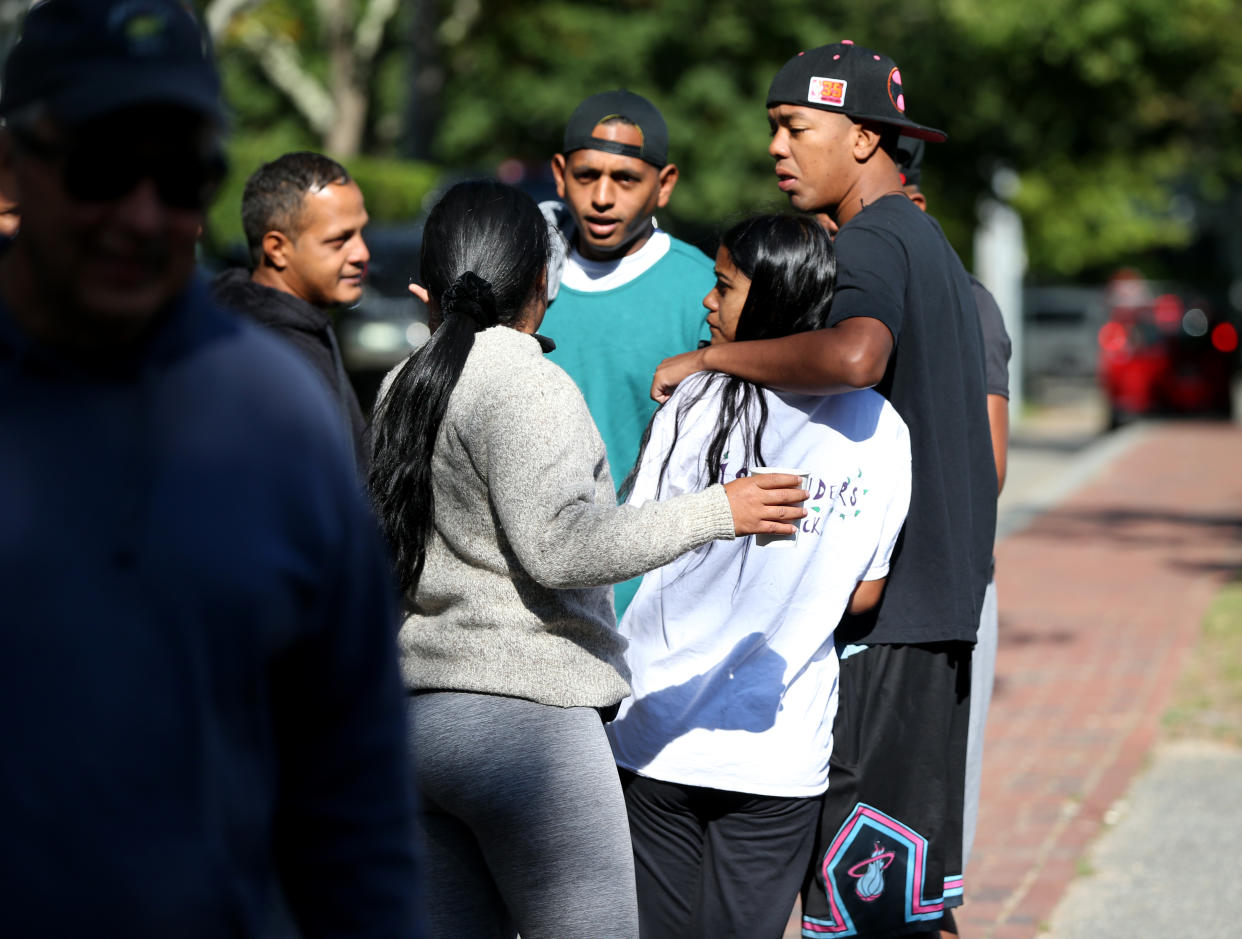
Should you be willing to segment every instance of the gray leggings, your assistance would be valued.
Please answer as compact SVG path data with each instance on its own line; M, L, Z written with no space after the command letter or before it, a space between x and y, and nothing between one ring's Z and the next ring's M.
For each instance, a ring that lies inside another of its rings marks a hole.
M423 801L420 828L425 850L426 892L431 939L510 939L519 932L523 939L637 939L638 926L633 859L624 801L617 772L599 715L591 708L558 708L513 698L457 692L420 693L410 698L411 739Z

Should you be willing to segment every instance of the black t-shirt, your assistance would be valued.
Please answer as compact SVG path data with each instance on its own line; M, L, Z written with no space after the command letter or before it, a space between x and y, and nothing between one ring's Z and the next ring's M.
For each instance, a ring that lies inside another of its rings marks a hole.
M977 306L984 350L986 387L987 394L1009 398L1009 372L1008 367L1012 350L1011 340L1005 327L1003 316L993 296L977 278L970 274L970 280Z
M894 335L894 349L885 374L876 389L888 398L909 426L912 454L912 497L906 523L896 548L883 600L864 635L847 635L853 641L896 644L975 639L983 595L989 578L996 519L997 486L987 418L982 336L970 279L937 223L901 194L873 202L842 227L835 240L839 274L830 323L863 315L882 321Z

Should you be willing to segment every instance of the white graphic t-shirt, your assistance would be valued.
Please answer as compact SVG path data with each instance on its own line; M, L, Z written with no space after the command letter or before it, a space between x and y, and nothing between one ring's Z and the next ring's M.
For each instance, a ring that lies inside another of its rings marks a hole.
M910 441L905 423L883 397L870 389L832 396L801 396L761 390L769 409L761 449L765 465L808 472L811 497L795 544L759 546L753 537L710 544L646 575L619 628L627 638L633 691L608 729L617 764L635 773L669 782L780 797L808 797L826 790L839 676L832 634L858 581L883 578L910 502ZM630 501L637 503L705 488L704 456L719 410L724 376L704 373L685 381L656 417ZM721 483L750 472L741 462L744 440L736 428L726 446ZM704 395L673 429L678 408L706 385ZM656 492L661 466L671 447L672 453L661 488Z

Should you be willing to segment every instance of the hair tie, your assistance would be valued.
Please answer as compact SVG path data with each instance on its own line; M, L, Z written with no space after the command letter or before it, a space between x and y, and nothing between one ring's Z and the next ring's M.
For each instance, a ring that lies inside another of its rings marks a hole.
M491 285L471 271L466 271L446 290L442 298L441 306L445 316L456 314L464 316L472 322L476 331L495 325L497 320L496 301Z

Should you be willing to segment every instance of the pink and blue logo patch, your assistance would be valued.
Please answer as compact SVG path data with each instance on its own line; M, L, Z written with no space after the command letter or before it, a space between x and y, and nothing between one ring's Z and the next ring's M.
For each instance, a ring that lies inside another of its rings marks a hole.
M901 925L939 920L947 906L946 901L962 896L963 884L961 875L944 876L942 883L928 884L926 839L917 832L888 815L864 803L859 803L836 835L822 859L821 871L827 902L827 917L803 915L801 932L804 939L821 939L887 932Z

